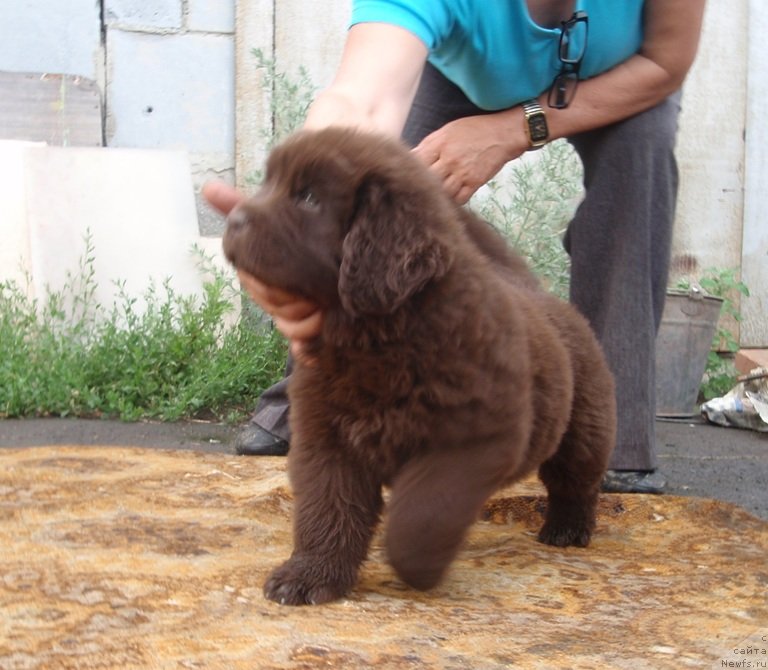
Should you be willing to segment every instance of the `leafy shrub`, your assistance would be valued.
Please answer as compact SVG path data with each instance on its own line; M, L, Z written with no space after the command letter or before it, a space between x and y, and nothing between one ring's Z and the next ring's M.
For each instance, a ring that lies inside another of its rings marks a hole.
M166 280L161 287L152 286L144 293L144 310L137 310L136 299L128 296L122 283L118 283L120 299L109 309L95 302L94 250L89 237L78 272L69 274L61 291L49 290L42 300L28 299L25 288L10 280L0 284L0 417L49 416L119 417L124 420L151 418L166 420L197 417L236 420L252 410L260 393L280 377L285 361L285 343L272 328L254 329L241 320L233 327L226 327L224 317L231 311L236 290L231 281L197 251L202 267L211 279L204 284L203 298L178 295Z
M725 395L736 383L738 374L734 365L733 356L739 349L739 344L732 332L724 326L722 317L717 328L707 360L707 364L700 388L700 399L705 401ZM738 323L742 319L737 302L739 295L749 297L749 289L738 277L738 270L734 268L725 269L709 268L704 271L697 283L708 295L723 299L721 314L730 317ZM676 288L688 291L695 284L690 278L683 278L677 283Z

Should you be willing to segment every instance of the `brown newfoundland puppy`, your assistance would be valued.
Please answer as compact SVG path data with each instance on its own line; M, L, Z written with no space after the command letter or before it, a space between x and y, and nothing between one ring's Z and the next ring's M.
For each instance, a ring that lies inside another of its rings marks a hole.
M430 589L440 581L484 503L495 490L536 470L549 492L546 517L538 539L555 546L587 546L594 527L598 491L614 440L615 413L612 377L587 322L572 307L541 290L523 262L489 226L452 202L436 179L404 146L380 137L342 129L298 133L271 153L262 190L231 213L223 243L230 262L266 282L313 300L325 310L322 334L312 346L313 365L297 363L290 388L292 441L287 464L295 497L294 550L289 560L272 572L264 588L267 598L290 605L323 603L344 596L353 586L383 508L382 487L388 487L386 547L389 560L401 579L416 589Z

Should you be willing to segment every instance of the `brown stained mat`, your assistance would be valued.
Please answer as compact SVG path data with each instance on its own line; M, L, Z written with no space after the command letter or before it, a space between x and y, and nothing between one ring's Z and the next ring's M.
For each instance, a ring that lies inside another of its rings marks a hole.
M768 524L730 505L698 499L605 495L597 534L590 549L555 549L534 540L543 502L536 484L526 484L495 497L444 584L426 595L403 588L383 559L378 542L350 599L317 608L286 608L264 600L260 590L266 573L290 552L290 496L281 459L245 458L219 454L94 447L44 447L0 452L0 669L213 668L233 669L392 668L500 669L505 668L721 668L740 661L767 662L768 644Z

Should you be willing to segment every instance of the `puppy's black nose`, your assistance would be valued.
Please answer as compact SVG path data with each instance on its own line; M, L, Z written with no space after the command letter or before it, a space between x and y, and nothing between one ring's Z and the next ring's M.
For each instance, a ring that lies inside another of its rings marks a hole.
M227 226L236 229L244 228L248 222L248 216L244 207L235 207L230 213L227 218Z

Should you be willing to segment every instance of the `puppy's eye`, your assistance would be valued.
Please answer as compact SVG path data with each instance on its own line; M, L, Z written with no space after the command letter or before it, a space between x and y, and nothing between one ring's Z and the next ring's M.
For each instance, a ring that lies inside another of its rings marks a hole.
M320 202L312 189L307 187L298 191L294 197L297 205L306 209L314 210L320 206Z

